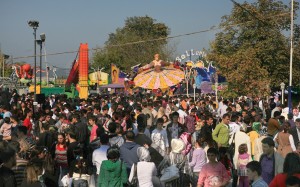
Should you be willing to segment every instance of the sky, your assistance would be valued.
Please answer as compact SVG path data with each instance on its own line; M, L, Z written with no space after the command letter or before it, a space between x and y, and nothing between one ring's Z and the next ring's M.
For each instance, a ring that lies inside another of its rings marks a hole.
M35 20L39 21L39 26L37 30L37 39L41 33L45 33L46 37L45 47L47 56L43 60L48 62L50 66L55 66L59 69L70 69L72 62L76 57L76 53L71 53L56 55L50 55L63 52L70 52L78 50L80 43L88 43L89 48L103 47L110 33L114 33L117 28L123 28L126 18L136 16L143 16L147 15L153 18L158 22L166 24L171 30L170 36L175 36L194 32L207 30L213 26L218 26L221 21L221 16L230 14L233 4L230 0L154 0L150 1L136 0L106 0L90 0L86 1L80 0L43 0L0 0L0 45L2 53L15 57L13 62L20 61L24 61L33 65L34 63L34 58L19 58L34 55L34 44L33 29L26 24L30 20ZM177 46L176 56L184 54L186 50L200 50L209 48L209 44L214 38L216 31L210 31L169 40ZM235 0L239 3L243 3L243 0ZM92 59L92 51L88 56ZM43 69L46 65L43 63Z

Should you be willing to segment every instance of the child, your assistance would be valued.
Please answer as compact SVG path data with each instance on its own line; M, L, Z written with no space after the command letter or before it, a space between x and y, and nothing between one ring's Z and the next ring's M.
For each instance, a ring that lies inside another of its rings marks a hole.
M168 140L167 137L167 133L165 129L163 129L163 125L164 121L163 118L158 118L156 122L156 129L153 130L151 136L152 144L151 146L157 150L162 156L165 156L166 152L166 150L169 146Z
M239 178L239 187L248 187L249 185L249 181L248 179L246 165L249 163L250 159L250 155L246 152L248 151L247 144L241 144L238 148L238 153L239 151L237 165L237 170Z
M199 173L200 173L203 166L207 162L206 153L203 148L203 143L200 138L198 138L195 144L195 148L192 155L192 159L190 163L189 161L189 165L193 170L193 179L192 184L193 182L193 187L197 186L198 176L199 178Z
M226 169L222 163L216 161L217 155L218 157L218 152L216 148L209 148L207 152L207 157L209 161L208 163L203 166L199 175L198 182L198 187L202 187L225 186L229 183L230 178L227 173Z
M5 117L4 120L4 122L0 129L0 134L4 135L2 136L5 137L10 136L11 134L11 128L10 117Z
M261 174L262 170L260 163L257 161L250 161L246 166L247 170L247 174L250 181L252 181L251 187L268 187L268 184L261 178Z

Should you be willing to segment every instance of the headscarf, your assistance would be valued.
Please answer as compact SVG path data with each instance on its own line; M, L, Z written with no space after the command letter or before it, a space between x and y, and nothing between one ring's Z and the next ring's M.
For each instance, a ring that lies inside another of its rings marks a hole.
M260 128L261 124L260 122L253 122L252 127L252 129L256 131L258 134L260 132Z
M149 149L147 149L144 147L139 147L137 150L137 154L140 161L145 161L147 162L151 160L150 154L148 150Z
M189 133L185 132L181 134L180 139L182 139L185 144L185 147L183 151L182 152L183 155L187 155L190 151L192 147L191 142L191 135Z

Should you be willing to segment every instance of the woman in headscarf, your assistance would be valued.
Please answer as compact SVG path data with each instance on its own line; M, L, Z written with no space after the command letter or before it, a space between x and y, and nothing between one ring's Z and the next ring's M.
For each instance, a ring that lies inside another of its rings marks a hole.
M260 137L260 135L261 123L259 122L253 122L252 126L252 130L247 134L250 138L251 151L252 159L254 154L255 156L255 140Z
M156 177L157 173L157 170L155 164L152 162L150 162L151 156L150 158L150 154L147 148L143 147L139 147L137 150L137 154L139 159L139 162L138 162L132 166L131 171L129 177L129 181L132 181L133 178L135 173L135 166L136 168L136 173L138 180L138 186L141 187L154 187L154 185L153 181Z

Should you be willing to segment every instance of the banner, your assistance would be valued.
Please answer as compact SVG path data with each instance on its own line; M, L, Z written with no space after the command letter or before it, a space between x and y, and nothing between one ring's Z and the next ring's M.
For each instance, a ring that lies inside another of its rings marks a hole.
M89 78L90 82L91 85L95 85L95 82L96 84L98 80L98 85L107 85L108 83L108 75L107 73L98 71L99 72L94 72L89 74Z
M119 83L119 72L120 72L119 68L116 68L118 67L114 64L111 64L111 74L112 84L116 84Z

